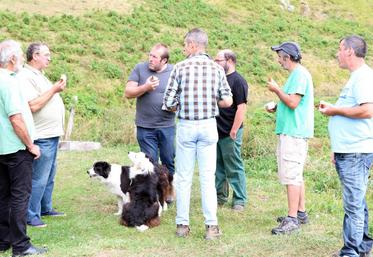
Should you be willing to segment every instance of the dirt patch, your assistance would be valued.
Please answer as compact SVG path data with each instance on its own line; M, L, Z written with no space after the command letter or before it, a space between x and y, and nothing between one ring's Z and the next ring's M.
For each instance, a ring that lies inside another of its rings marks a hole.
M49 16L59 14L79 15L86 12L94 10L106 10L115 11L119 13L127 13L131 11L135 6L141 5L144 1L136 0L129 0L125 1L121 0L63 0L65 1L57 0L18 0L14 1L10 0L1 0L0 5L0 10L7 10L18 13L25 12L45 15Z

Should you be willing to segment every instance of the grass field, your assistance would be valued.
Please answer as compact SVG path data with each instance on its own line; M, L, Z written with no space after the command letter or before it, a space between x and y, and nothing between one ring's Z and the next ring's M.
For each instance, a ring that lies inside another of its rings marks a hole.
M62 257L73 256L107 257L134 256L201 256L231 256L270 257L300 256L319 257L328 256L341 246L342 209L338 182L334 170L325 158L320 159L320 154L327 155L322 148L317 152L312 152L306 171L307 191L307 205L312 223L303 226L300 232L290 236L272 236L270 230L276 225L275 218L286 213L286 200L284 188L277 182L273 153L260 158L249 158L246 162L248 184L249 203L244 213L233 213L228 206L218 209L219 222L224 234L220 240L209 243L203 239L204 230L198 183L198 176L196 172L193 186L191 218L192 235L186 239L180 239L175 237L175 205L162 215L161 226L141 233L133 229L120 226L117 217L112 214L117 210L115 197L109 193L100 182L90 179L86 172L94 160L107 160L111 162L130 164L126 154L130 150L137 150L133 147L121 147L105 148L99 151L82 153L76 152L60 152L58 160L59 164L54 200L54 204L57 209L67 213L67 217L46 218L47 228L28 228L33 244L47 246L50 252L44 256ZM369 195L369 202L373 204L373 199Z
M302 257L327 257L341 247L343 210L339 182L334 168L329 161L330 148L327 132L327 119L316 112L315 123L315 137L310 141L309 158L305 172L307 207L311 220L299 233L289 236L272 236L269 231L276 225L275 218L286 213L286 197L284 188L277 181L274 153L276 138L274 134L274 116L263 112L264 103L276 98L265 88L267 77L271 76L280 83L284 83L288 73L277 64L276 55L270 50L270 46L284 41L293 40L300 43L303 53L303 63L310 71L314 80L316 104L320 99L334 102L349 73L338 68L335 58L339 40L345 35L359 34L365 37L368 43L367 63L372 65L373 29L372 0L307 0L311 10L309 16L302 16L300 10L301 0L292 0L296 10L291 13L279 9L279 0L197 0L89 1L67 0L62 2L55 0L1 0L0 5L0 39L11 38L22 42L24 48L33 41L44 41L52 48L53 60L46 74L54 81L63 73L68 74L68 85L62 96L68 109L73 95L79 96L72 136L74 140L93 140L102 142L105 148L92 152L60 152L58 159L59 165L54 199L56 209L67 212L67 217L45 219L48 227L40 229L29 228L29 234L36 245L49 247L49 257L103 257L142 256L146 257L189 256ZM182 48L184 34L193 27L202 27L209 35L209 52L213 57L219 48L232 48L238 55L238 70L250 83L249 103L245 123L243 154L245 161L249 202L244 213L233 213L228 207L218 208L219 222L224 234L220 241L207 242L202 239L204 231L197 174L194 179L191 216L192 236L186 239L175 238L175 205L163 214L161 226L143 233L118 225L118 218L112 215L116 210L116 200L98 181L90 180L86 172L95 160L129 164L126 154L129 150L137 150L134 134L134 100L122 99L123 89L129 74L136 63L146 59L150 47L157 42L167 43L171 50L171 62L175 63L183 59ZM367 195L368 205L373 205L372 182L370 182ZM373 223L371 219L369 232L373 235ZM10 256L8 251L0 257Z

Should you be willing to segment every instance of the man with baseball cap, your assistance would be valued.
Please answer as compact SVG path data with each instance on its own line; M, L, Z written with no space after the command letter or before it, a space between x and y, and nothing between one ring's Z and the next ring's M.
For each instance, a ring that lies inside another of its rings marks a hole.
M276 228L272 229L272 234L287 234L299 229L301 224L308 223L308 216L305 210L305 190L303 178L303 171L304 165L307 155L308 146L307 139L313 137L314 120L313 95L313 84L311 75L308 71L300 62L302 58L300 48L295 42L286 42L270 48L278 54L278 61L282 67L290 73L285 85L281 88L271 77L268 82L268 89L272 92L276 94L279 99L279 103L272 108L266 107L267 112L276 112L276 133L278 136L277 156L278 168L278 175L281 184L286 185L288 202L288 216L276 218L280 224Z

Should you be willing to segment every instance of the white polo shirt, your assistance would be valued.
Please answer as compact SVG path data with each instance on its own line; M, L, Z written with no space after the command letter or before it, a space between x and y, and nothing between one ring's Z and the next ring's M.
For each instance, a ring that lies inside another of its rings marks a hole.
M64 135L64 128L65 108L62 99L57 92L46 104L45 106L38 111L33 113L33 117L35 125L36 133L36 139L56 137ZM40 96L47 91L50 90L53 85L46 77L43 72L36 69L26 64L24 68L16 75L20 81L20 86L27 101L30 101Z

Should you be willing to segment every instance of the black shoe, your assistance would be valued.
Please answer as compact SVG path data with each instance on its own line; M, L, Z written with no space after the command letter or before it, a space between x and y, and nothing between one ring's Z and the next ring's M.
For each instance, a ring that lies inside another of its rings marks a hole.
M8 246L0 246L0 252L4 252L10 249L10 248L9 244Z
M42 254L47 252L47 249L43 248L37 248L31 245L29 248L22 252L18 253L13 253L12 257L17 257L21 256L34 255Z
M41 213L41 216L49 216L53 217L66 216L66 214L62 212L59 212L53 209L51 210L50 211Z

